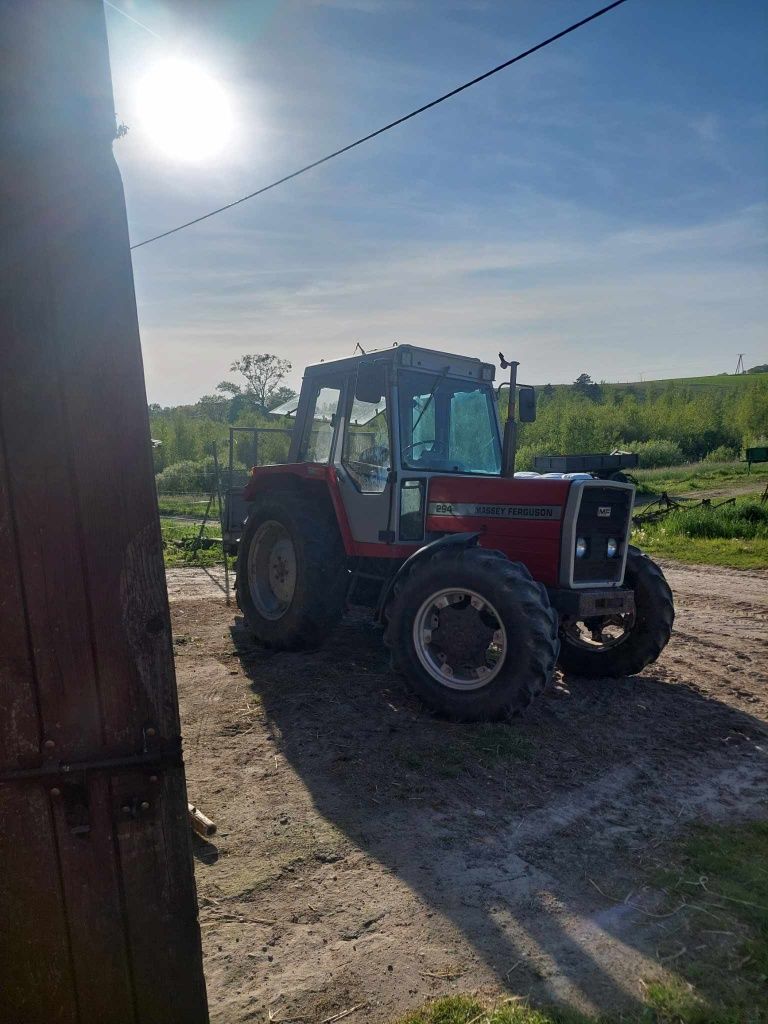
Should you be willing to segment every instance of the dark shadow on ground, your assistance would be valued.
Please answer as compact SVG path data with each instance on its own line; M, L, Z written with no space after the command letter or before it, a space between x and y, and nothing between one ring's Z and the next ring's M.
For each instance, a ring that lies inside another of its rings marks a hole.
M214 864L219 858L219 849L213 842L201 836L198 833L192 832L192 848L195 859L206 864Z
M568 915L589 921L596 933L616 934L624 944L654 956L647 932L649 919L608 903L588 881L599 879L601 888L624 895L632 878L621 876L632 856L646 845L662 840L690 805L709 799L700 786L702 776L737 770L754 756L754 741L765 739L765 726L758 720L659 673L612 681L580 681L541 700L525 717L508 726L460 726L431 717L405 690L401 679L392 673L380 637L363 617L348 617L323 649L311 655L271 652L255 645L239 619L232 628L233 641L286 758L310 791L319 812L358 847L397 874L428 905L454 923L504 987L559 1000L570 984L603 1010L639 1011L639 1001L601 956L587 931L576 939L559 924ZM555 962L556 970L542 977L525 946L530 941ZM554 880L558 913L548 897Z

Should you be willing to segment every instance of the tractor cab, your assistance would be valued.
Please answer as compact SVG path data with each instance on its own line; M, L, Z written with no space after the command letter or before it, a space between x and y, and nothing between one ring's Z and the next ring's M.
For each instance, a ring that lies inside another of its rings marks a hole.
M312 366L305 372L288 462L333 465L354 540L369 543L417 542L423 539L427 482L434 475L482 477L499 477L502 471L502 434L494 385L495 367L476 359L402 345L389 350Z

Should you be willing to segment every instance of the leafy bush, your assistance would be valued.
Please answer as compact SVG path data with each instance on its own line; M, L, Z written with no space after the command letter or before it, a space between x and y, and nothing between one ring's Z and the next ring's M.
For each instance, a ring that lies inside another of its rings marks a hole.
M531 445L521 445L516 452L515 465L516 471L529 471L533 470L533 460L535 455L541 454L541 450L537 446Z
M737 448L726 445L720 445L705 455L704 461L715 463L732 462L738 460L739 452Z
M633 443L627 445L629 451L639 454L639 463L641 468L655 468L680 465L687 461L681 447L677 442L661 438Z
M213 459L209 457L198 461L187 460L171 464L155 476L158 493L163 494L179 494L204 493L209 492L214 481L214 470Z

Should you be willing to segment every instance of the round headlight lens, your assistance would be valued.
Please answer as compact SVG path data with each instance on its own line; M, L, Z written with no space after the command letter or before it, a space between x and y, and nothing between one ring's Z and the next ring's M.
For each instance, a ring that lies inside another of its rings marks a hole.
M582 558L586 557L587 553L588 547L586 539L582 537L578 537L576 542L576 546L575 553L577 558Z
M608 558L616 558L618 551L618 544L615 538L609 538L607 542L607 547L606 552Z

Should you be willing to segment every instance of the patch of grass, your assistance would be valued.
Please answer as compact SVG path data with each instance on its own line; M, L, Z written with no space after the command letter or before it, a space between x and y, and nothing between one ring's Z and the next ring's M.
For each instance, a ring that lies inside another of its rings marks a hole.
M768 567L768 504L761 504L753 494L737 498L736 504L677 511L671 513L659 522L647 524L633 531L632 541L650 554L672 558L695 564L709 564L744 569Z
M761 504L753 498L734 503L700 507L672 512L664 519L663 524L669 534L693 538L718 539L768 539L768 503Z
M466 738L466 748L469 755L474 755L482 766L488 768L511 761L529 759L533 752L533 744L512 725L500 723L481 723L469 729Z
M668 864L655 880L665 889L671 909L688 903L668 941L670 948L658 950L664 960L674 955L676 975L668 983L654 982L646 986L645 1007L637 1014L590 1016L565 1008L533 1008L515 999L490 1006L468 996L458 995L436 1000L400 1019L396 1024L768 1024L768 821L740 826L698 826L679 847L668 854Z
M742 462L715 463L703 461L674 467L632 471L638 482L638 494L658 494L665 491L675 495L736 485L754 483L756 489L768 480L768 466L755 465L748 474L746 464Z
M632 541L650 555L673 559L692 564L712 565L738 569L753 569L768 568L768 540L758 540L722 539L718 540L692 539L667 535L658 531L640 530L633 533Z
M740 826L708 826L695 829L683 846L679 857L660 875L671 901L691 903L702 909L687 912L686 925L689 934L679 933L681 943L697 951L679 963L678 972L695 983L698 990L712 1005L712 1017L691 1017L692 1024L700 1021L746 1024L768 1021L768 822L756 822Z
M565 1009L534 1009L527 1006L510 1003L502 1004L496 1007L485 1007L475 999L460 995L439 999L400 1019L396 1024L598 1024L597 1018L587 1016Z
M203 545L195 550L194 545L199 532L199 525L194 523L186 524L161 520L164 560L166 568L188 566L207 566L222 565L222 552L220 538L220 529L218 521L206 526L203 532ZM230 565L234 564L234 560L230 559Z
M426 772L448 778L455 778L477 766L488 770L510 762L528 759L533 753L533 744L512 725L501 723L481 723L476 725L445 725L436 736L431 734L419 743L403 743L394 749L394 756L405 769L416 772Z
M159 513L166 515L185 515L203 517L208 504L209 496L199 494L171 495L158 494L158 501ZM210 506L214 521L218 521L218 509L216 501Z

